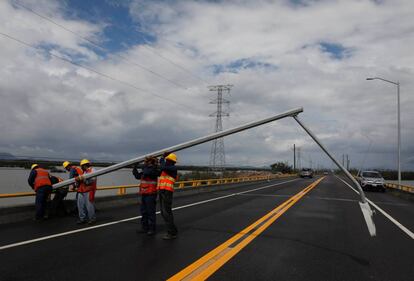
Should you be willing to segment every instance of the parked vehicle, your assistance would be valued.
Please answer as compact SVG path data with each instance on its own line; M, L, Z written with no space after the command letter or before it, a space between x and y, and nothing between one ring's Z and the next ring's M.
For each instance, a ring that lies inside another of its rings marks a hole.
M375 171L362 171L357 178L363 190L378 190L384 192L385 192L385 181L381 174L379 172Z
M313 178L313 171L311 169L307 168L303 168L300 173L300 177L303 178L307 177L312 178Z

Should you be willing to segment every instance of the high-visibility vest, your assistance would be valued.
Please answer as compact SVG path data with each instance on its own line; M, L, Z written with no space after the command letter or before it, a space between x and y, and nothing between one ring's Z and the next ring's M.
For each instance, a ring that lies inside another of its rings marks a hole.
M152 179L149 177L142 177L140 183L140 188L139 193L142 194L153 194L157 192L157 180Z
M93 191L93 195L95 192L97 187L97 181L95 180L94 182L88 185L83 181L80 184L78 190L78 192L82 193L86 192ZM83 171L83 174L87 174L93 172L92 168L90 167L85 171ZM92 198L91 202L93 200ZM95 196L91 196L93 197Z
M79 176L83 174L83 171L80 167L74 166L73 165L71 169L74 169L78 175Z
M79 176L83 175L83 171L80 167L74 166L73 166L72 165L71 170L75 170L77 175ZM79 183L75 183L74 186L74 187L79 188L80 186L80 184Z
M36 177L34 183L34 190L37 191L40 187L50 185L52 185L49 174L49 172L41 168L37 168L36 171Z
M164 171L163 170L158 180L158 189L163 190L161 189L172 191L170 192L174 192L174 184L176 180L176 179L172 177L167 173Z

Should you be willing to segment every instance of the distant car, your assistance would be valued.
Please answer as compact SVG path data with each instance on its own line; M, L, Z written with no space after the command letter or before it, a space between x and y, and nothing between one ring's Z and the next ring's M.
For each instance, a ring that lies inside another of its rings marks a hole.
M324 175L328 175L328 172L326 171L322 174Z
M305 168L301 170L300 175L301 178L310 177L308 178L313 178L313 171L311 169Z
M382 192L385 192L385 181L381 174L379 172L375 171L362 171L359 175L358 180L363 190L378 190Z

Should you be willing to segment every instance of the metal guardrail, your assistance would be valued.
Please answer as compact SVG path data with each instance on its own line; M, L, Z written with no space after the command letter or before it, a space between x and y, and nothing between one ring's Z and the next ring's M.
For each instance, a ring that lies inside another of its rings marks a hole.
M414 186L401 185L392 183L387 183L384 185L388 188L395 189L410 193L414 193Z
M237 178L230 178L208 179L199 180L179 181L175 182L175 188L179 189L189 187L197 187L215 185L227 184L245 182L253 181L268 180L293 176L295 174L284 174L280 175L260 176L243 177ZM111 190L118 189L117 195L122 195L126 194L126 189L133 188L138 188L140 184L134 184L130 185L106 186L101 186L96 189L99 190ZM34 196L37 194L34 192L20 192L18 193L10 193L0 194L0 198L8 198L23 197ZM74 191L68 191L71 192L76 192Z

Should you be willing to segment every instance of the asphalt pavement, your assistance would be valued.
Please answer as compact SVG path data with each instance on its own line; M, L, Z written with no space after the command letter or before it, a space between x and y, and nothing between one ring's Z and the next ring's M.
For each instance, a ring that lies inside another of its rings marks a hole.
M314 179L282 179L266 182L236 185L207 192L177 196L174 201L174 213L179 232L177 240L163 241L164 228L162 218L157 214L157 236L151 237L134 232L139 228L138 205L99 210L97 226L75 226L76 217L69 217L38 223L27 221L0 225L0 280L158 280L175 279L180 271L188 279L206 276L213 280L414 280L414 240L395 223L378 211L375 217L377 237L370 237L358 205L359 195L333 175L329 175L316 185ZM385 193L367 192L367 197L401 225L410 231L414 231L414 204L410 201Z

